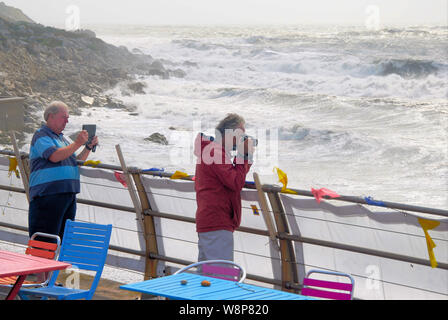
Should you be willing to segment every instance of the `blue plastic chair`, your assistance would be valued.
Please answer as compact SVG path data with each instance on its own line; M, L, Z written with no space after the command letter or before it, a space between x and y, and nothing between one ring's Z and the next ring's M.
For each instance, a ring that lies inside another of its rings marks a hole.
M47 287L32 289L21 289L18 294L21 299L27 300L29 296L37 296L43 299L52 298L60 300L65 300L84 299L89 300L93 297L101 276L107 256L112 229L112 225L106 225L78 222L68 220L66 224L61 249L58 260L72 264L72 267L84 270L96 271L93 281L89 290L76 289L57 286L55 284L59 271L53 273Z

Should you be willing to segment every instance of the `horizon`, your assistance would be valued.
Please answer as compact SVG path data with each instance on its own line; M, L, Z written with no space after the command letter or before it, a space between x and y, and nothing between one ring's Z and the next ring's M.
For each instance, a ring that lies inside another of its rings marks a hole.
M115 0L97 0L93 1L81 0L38 0L31 2L27 0L0 0L6 4L19 9L37 23L58 28L67 28L67 24L77 22L76 26L82 29L88 26L228 26L339 26L373 26L377 29L390 27L423 25L430 26L446 26L448 18L448 2L444 0L433 0L430 7L425 0L397 0L392 2L383 0L342 0L337 2L330 0L301 1L283 0L247 0L243 2L235 0L220 1L206 0L192 0L187 3L177 0L154 1L150 3L134 0L128 0L126 6Z

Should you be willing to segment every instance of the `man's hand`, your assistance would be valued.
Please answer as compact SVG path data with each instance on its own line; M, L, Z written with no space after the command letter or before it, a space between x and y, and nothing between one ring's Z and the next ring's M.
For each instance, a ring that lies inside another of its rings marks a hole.
M237 146L237 150L238 154L237 158L239 157L245 160L249 160L251 163L253 160L253 155L255 151L255 148L253 139L249 138L243 141L241 139L240 142Z
M245 155L247 154L251 154L251 155L255 152L255 148L253 139L249 138L248 138L245 140L243 142L241 138L239 145L238 143L237 148L238 153Z
M251 138L249 138L244 141L244 154L248 154L253 155L254 151L255 153L255 149L254 140Z
M96 136L95 135L92 139L91 143L87 145L89 148L94 148L92 147L98 144L98 137Z
M85 144L88 140L88 132L86 130L82 130L78 135L74 143L79 147Z

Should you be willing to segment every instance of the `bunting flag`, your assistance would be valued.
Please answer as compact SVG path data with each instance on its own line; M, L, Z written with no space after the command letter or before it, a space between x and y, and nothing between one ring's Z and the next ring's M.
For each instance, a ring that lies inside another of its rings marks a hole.
M186 173L178 171L177 171L169 178L172 179L178 179L190 176Z
M321 200L323 196L328 196L332 198L341 197L337 193L331 190L324 188L319 189L317 190L313 188L312 187L311 192L314 196L318 204Z
M384 207L385 206L384 202L375 200L371 197L364 197L364 201L365 200L367 204L376 206L380 206Z
M440 223L441 222L419 218L418 221L419 223L422 227L425 235L428 252L429 257L431 266L432 268L436 268L437 267L437 263L433 250L436 246L436 245L429 235L428 230L430 230L436 228Z
M252 211L253 209L253 214L259 216L259 210L256 205L251 205Z
M143 169L142 172L151 172L155 171L157 172L161 171L159 172L164 172L164 168L152 168L148 169Z
M127 188L127 184L125 179L124 174L116 171L114 171L115 178L126 188Z
M279 182L283 184L283 185L281 192L283 193L296 194L298 193L294 191L286 188L287 186L288 181L286 173L277 167L274 167L274 170L277 169L277 173L279 178Z
M98 161L100 160L96 161L92 160L88 160L84 162L83 165L87 165L85 166L89 165L93 167L95 167L102 162Z
M9 157L9 162L8 177L11 177L12 172L14 172L17 178L20 178L19 171L17 168L18 164L18 162L16 158L14 157Z

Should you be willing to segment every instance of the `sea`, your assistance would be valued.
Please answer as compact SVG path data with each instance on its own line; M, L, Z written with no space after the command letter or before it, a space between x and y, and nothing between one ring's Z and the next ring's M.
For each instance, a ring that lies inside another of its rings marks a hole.
M214 136L214 127L229 113L237 113L246 119L246 133L258 139L255 161L246 179L253 182L253 172L258 172L263 183L278 184L277 167L287 174L289 187L305 190L326 188L341 194L443 209L448 207L448 26L430 26L384 27L378 30L369 30L364 26L280 25L258 26L163 26L104 25L88 26L99 38L113 45L127 47L130 51L148 54L162 63L166 69L183 71L183 77L139 76L135 79L145 85L141 94L130 93L125 84L120 84L106 93L135 108L135 113L118 109L85 108L80 116L71 115L66 133L76 132L84 124L96 123L100 144L90 159L112 164L119 164L115 145L120 145L127 165L145 169L156 168L171 172L178 171L194 174L196 159L193 154L193 141L199 131ZM144 140L155 132L165 135L168 146Z

